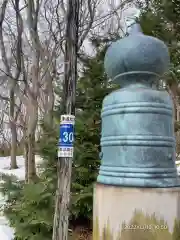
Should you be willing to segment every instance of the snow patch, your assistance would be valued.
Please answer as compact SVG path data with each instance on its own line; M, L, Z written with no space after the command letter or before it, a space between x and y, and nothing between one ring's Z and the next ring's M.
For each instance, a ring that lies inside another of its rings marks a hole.
M0 157L0 173L3 173L9 175L14 175L20 180L24 180L25 176L25 167L24 160L23 156L17 156L17 161L18 169L10 170L10 157ZM0 240L13 240L14 238L14 232L13 228L9 227L9 225L8 221L3 215L2 211L5 201L4 197L0 194ZM38 165L42 162L42 158L40 156L36 155L35 157L36 165ZM1 181L0 181L1 184L3 182Z

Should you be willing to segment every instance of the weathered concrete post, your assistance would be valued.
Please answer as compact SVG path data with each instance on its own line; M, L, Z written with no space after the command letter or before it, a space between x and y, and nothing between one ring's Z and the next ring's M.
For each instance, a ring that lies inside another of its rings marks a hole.
M94 193L94 219L93 240L175 240L180 239L180 232L178 233L180 213L179 203L180 204L179 192L180 181L178 177L175 162L175 144L172 107L172 102L167 92L163 91L159 91L156 87L160 78L168 68L170 61L167 46L160 40L143 34L138 25L134 25L129 36L117 41L110 46L105 57L105 70L109 77L116 83L120 85L120 89L108 95L103 101L102 116L102 131L101 142L102 154L101 165Z

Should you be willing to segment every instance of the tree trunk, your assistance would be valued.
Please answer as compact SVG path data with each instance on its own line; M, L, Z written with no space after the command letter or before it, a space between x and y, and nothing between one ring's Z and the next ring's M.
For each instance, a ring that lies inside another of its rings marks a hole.
M67 114L75 114L75 100L76 92L77 70L77 61L78 39L78 34L79 12L79 0L73 1L75 0L69 0L67 4L68 4L67 18L66 35L65 61L64 78L64 95L63 99L64 113ZM52 240L68 240L69 211L70 193L71 180L72 162L72 158L64 158L59 159L58 179L58 183L56 195L56 202L54 219L53 232L53 236Z
M29 115L27 134L28 154L28 182L31 182L36 180L37 178L36 172L35 157L35 136L38 120L38 104L36 100L35 100L31 102L30 103L28 109L28 117Z
M11 159L10 168L12 169L16 169L17 167L16 155L17 153L17 131L14 118L15 104L15 102L14 89L11 89L10 92L10 105L9 116L9 120L11 132Z
M50 74L49 71L46 75L45 89L44 92L44 105L45 103L44 110L45 110L44 115L44 121L48 126L49 124L52 125L53 123L53 117L54 101L54 97L53 82L53 78Z
M33 131L32 133L28 135L28 182L31 182L35 180L36 178L36 173L35 156L35 134Z
M16 126L15 124L11 122L10 124L11 132L11 160L10 167L11 169L15 169L18 168L16 159L17 149L17 135Z
M28 143L26 137L23 138L25 138L24 143L24 156L25 170L25 181L27 184L28 180Z
M67 161L58 162L58 185L57 187L56 198L55 213L53 227L54 225L53 234L53 240L68 240L68 235L69 215L69 206L70 196L71 176L72 163L73 162L68 159L65 160Z
M28 111L28 117L29 117L27 129L28 152L28 182L32 182L36 180L37 176L36 174L35 155L35 136L37 127L38 119L38 97L40 96L40 92L39 92L41 84L40 83L40 78L41 80L40 74L41 70L40 69L40 60L41 44L38 33L38 20L40 8L41 4L39 0L37 1L27 0L27 4L26 11L27 9L28 28L27 28L29 33L30 41L32 45L32 49L31 54L32 57L30 69L31 80L31 84L29 86L29 104L27 107Z

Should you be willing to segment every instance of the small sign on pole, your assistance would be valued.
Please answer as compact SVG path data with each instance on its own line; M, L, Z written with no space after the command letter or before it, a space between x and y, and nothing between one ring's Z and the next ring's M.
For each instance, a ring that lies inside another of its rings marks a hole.
M58 157L67 157L72 158L73 156L73 150L74 136L74 132L75 116L73 115L63 115L61 116L60 129L60 136L58 146Z

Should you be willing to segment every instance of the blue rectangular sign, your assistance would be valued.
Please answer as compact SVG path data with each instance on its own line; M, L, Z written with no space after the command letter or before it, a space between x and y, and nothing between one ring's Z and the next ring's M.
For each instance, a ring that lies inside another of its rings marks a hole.
M57 144L61 147L73 147L74 137L74 125L72 124L61 124L60 127L60 133L59 144Z

